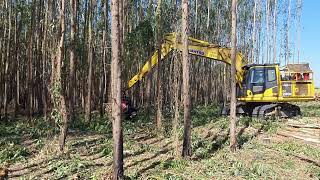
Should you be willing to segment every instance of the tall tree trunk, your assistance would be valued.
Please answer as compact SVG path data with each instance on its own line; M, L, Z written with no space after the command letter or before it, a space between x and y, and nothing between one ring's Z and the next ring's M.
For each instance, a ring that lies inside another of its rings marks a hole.
M194 26L195 30L194 30L196 38L197 36L197 30L198 16L198 0L195 0L195 20L194 24L195 22Z
M4 102L3 100L4 106L4 119L7 120L8 102L8 93L9 79L9 75L8 71L10 59L11 59L10 55L11 41L11 30L12 26L11 19L12 11L11 7L12 3L11 0L7 0L9 1L6 1L6 5L9 12L8 15L8 35L7 40L6 55L5 64L4 81Z
M210 12L211 4L211 0L207 0L208 2L207 7L208 5L207 10L207 32L208 34L206 35L209 35L209 31L210 19Z
M120 51L121 53L120 44L120 38L119 15L119 0L111 0L111 17L112 15L111 28L112 57L111 66L111 82L112 86L111 92L112 100L112 112L113 134L114 147L113 150L113 169L114 167L113 178L115 180L124 178L123 159L123 137L122 130L121 107L121 80L120 57Z
M107 72L106 65L107 47L107 38L108 20L108 0L105 0L104 4L103 5L103 20L104 26L102 34L102 56L103 65L102 76L101 90L100 99L100 116L103 117L104 113L104 107L103 105L105 101L105 96L107 88Z
M178 132L179 120L180 116L179 115L179 98L180 78L180 70L178 58L181 58L176 56L174 56L174 112L173 127L172 126L174 138L174 143L175 155L178 156L179 146L179 136Z
M28 119L31 120L33 112L33 102L32 104L33 98L33 62L33 40L34 42L33 35L34 26L35 12L35 0L32 0L31 15L31 22L29 35L29 39L28 56L28 63L27 82L28 82L27 89L27 94L28 94L26 102L26 108L28 113Z
M237 102L236 95L236 67L235 69L236 63L237 43L237 0L232 0L232 28L231 39L232 43L231 56L231 62L232 60L231 67L231 93L230 112L230 151L235 152L237 147L236 134L236 106Z
M289 38L290 34L290 27L291 11L291 0L287 0L289 1L288 4L288 12L287 16L286 31L286 41L285 56L285 63L286 65L289 64L290 54L290 49L289 45L290 37Z
M20 26L21 22L20 20L18 24L18 13L16 9L15 14L15 33L14 37L15 45L15 63L16 65L15 70L15 74L16 86L14 94L14 113L15 117L16 117L19 111L19 93L20 89L19 69L20 64L19 63L19 54L20 54L19 50L19 46L18 44L20 36L19 37L20 31Z
M277 4L277 0L274 0L274 10L273 19L274 17L273 22L273 63L276 63L277 62L276 57L277 59L277 42L276 44L277 38L277 20L276 22L277 18L277 8L278 8Z
M92 93L92 73L93 55L93 41L92 36L93 30L93 15L94 11L93 2L95 0L90 0L89 12L89 16L88 24L89 28L88 35L88 66L87 85L87 96L85 110L85 119L87 122L91 120L91 105L92 97L91 99Z
M269 60L269 38L270 40L269 35L269 17L270 19L269 10L269 0L266 0L266 29L265 44L265 58L264 62L269 63L270 63Z
M58 33L59 40L58 49L56 57L55 67L56 67L55 71L56 75L54 81L54 87L56 91L53 92L60 118L62 120L60 128L60 134L59 141L60 151L63 151L67 134L68 123L66 106L65 99L63 92L62 82L61 77L61 68L62 62L64 55L64 46L65 26L65 2L64 0L60 0L60 33Z
M146 109L147 112L145 113L149 114L151 113L152 97L151 95L152 91L152 84L153 74L151 73L149 73L146 78L146 91L145 102L147 103L146 106L147 106ZM151 60L150 56L153 50L152 40L150 39L148 43L149 47L148 52L148 59L149 57L148 66L151 67L152 65L152 58ZM148 6L147 16L147 20L149 20L150 22L152 15L152 10L153 0L150 0Z
M301 18L302 4L302 0L298 0L297 5L298 10L297 10L298 12L297 13L298 23L297 32L298 30L297 34L298 38L297 36L297 45L298 43L297 47L298 45L297 50L298 48L297 57L298 55L297 59L298 57L297 61L298 65L300 62L300 58L301 42Z
M76 81L75 76L75 72L76 46L76 37L77 13L77 0L71 0L71 10L70 8L71 16L71 42L70 57L69 76L69 106L70 120L73 121L74 119L74 107L75 91Z
M183 47L182 51L183 65L183 89L184 111L184 126L183 145L182 156L187 157L191 156L192 151L191 148L191 115L190 111L191 107L190 94L190 82L189 71L190 67L188 47L188 36L189 32L188 17L189 13L188 6L188 0L182 0L182 35Z
M47 97L46 99L47 90L46 92L47 82L46 70L47 64L47 33L48 35L47 31L49 14L49 8L51 1L52 0L48 0L46 3L46 7L45 20L43 31L44 35L42 43L42 62L43 60L42 71L43 76L42 79L42 96L43 110L44 118L46 121L47 117Z
M156 124L159 131L162 127L162 111L161 113L162 107L162 88L161 84L162 79L161 76L162 72L161 63L161 9L162 1L160 0L158 0L156 13L157 21L157 41L158 57L157 76L157 107Z
M257 0L254 0L254 8L253 12L254 10L253 14L254 12L253 19L253 26L252 41L251 57L251 60L249 60L250 63L254 63L255 62L254 58L255 60L255 55L256 49L255 51L256 45L256 38L255 40L256 34L256 22L257 6Z

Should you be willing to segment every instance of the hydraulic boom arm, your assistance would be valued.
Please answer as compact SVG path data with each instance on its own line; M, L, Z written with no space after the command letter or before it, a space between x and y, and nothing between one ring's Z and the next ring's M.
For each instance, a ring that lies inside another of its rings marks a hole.
M215 44L211 44L207 42L189 37L189 53L193 55L204 57L213 60L224 62L231 65L231 49L226 47L222 47ZM161 60L164 60L169 53L174 50L182 51L182 45L181 38L180 34L175 33L171 33L166 35L163 43L161 46ZM128 83L128 89L135 85L138 81L142 80L147 73L158 63L158 51L155 51L154 53L143 66L141 70L133 77L131 79ZM236 76L238 84L241 84L243 77L243 71L242 67L247 64L246 60L243 58L242 54L238 52L236 56ZM149 65L151 60L151 68Z

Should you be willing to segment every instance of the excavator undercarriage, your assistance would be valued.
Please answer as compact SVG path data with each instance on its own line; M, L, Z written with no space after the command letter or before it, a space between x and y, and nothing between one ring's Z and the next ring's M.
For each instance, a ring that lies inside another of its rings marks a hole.
M301 111L299 106L287 103L252 103L238 102L236 108L237 106L237 112L236 110L237 115L246 116L257 118L271 118L276 117L285 118L289 118L301 115ZM230 106L228 105L224 107L222 111L222 115L229 115L230 113Z

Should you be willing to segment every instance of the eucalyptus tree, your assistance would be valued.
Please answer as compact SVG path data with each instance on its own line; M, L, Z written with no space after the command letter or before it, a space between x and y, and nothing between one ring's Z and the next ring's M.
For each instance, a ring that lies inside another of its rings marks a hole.
M235 69L236 64L237 44L237 0L232 0L232 10L231 8L232 16L232 28L231 37L232 41L231 58L231 93L230 112L230 151L235 152L237 147L236 136L236 102L237 104L236 95L236 67Z
M187 157L191 156L192 151L191 146L191 117L190 108L191 110L190 91L189 68L190 68L188 44L188 36L189 32L188 17L189 10L188 5L188 0L182 0L182 37L183 47L182 51L183 65L183 93L184 115L184 125L183 144L182 156Z
M119 0L111 0L111 17L112 15L111 24L111 40L112 50L111 73L111 80L112 88L111 90L112 108L113 142L114 146L113 151L113 165L114 169L113 174L113 179L123 179L124 174L123 165L123 141L121 113L121 79L120 58L120 54L121 50L120 43L120 33L121 33L119 25Z

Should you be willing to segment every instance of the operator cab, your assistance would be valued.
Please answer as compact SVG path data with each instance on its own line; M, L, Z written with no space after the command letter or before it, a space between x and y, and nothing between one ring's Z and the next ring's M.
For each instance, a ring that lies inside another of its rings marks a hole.
M279 65L280 64L253 64L245 66L242 68L245 70L244 77L242 84L243 89L239 89L238 93L238 97L249 97L261 94L264 94L264 97L268 96L275 97L273 96L278 96L278 80L277 69ZM270 93L265 93L267 91Z

